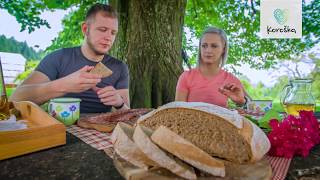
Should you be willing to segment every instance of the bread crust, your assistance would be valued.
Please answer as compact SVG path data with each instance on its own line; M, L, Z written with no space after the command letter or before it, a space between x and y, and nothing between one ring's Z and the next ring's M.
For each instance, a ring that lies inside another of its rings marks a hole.
M127 124L121 122L119 123L118 123L112 135L112 141L114 148L115 152L122 158L126 160L132 164L136 166L146 170L153 166L158 166L155 162L148 158L137 146L133 141L132 138L134 130L134 128Z
M102 63L100 62L98 62L95 66L90 72L91 73L101 75L103 79L104 78L107 77L113 74L113 72L106 66Z
M137 125L134 132L133 137L134 141L141 151L143 151L146 156L151 159L162 167L167 169L173 173L184 178L189 179L196 179L197 177L192 167L186 164L180 160L167 153L161 149L155 144L154 144L150 138L152 132L151 130L146 128L139 125Z

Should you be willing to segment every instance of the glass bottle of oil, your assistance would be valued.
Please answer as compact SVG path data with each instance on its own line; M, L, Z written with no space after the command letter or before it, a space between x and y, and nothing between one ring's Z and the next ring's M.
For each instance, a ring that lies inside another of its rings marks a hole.
M9 110L10 108L10 103L9 103L7 98L5 86L2 67L1 61L1 57L0 59L0 120L4 120L8 118L9 118L10 114Z
M0 99L0 120L4 120L8 118L9 118L10 114L9 107L10 109L10 106L8 100L6 96L1 96Z
M281 101L285 110L287 114L295 115L295 116L299 115L299 111L303 110L310 111L315 111L315 100L311 92L312 79L294 79L289 81L291 82L284 88L283 95L281 98Z

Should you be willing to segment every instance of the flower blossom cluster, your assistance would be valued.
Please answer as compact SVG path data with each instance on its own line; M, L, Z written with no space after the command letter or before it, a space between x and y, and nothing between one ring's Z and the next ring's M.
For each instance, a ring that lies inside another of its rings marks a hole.
M267 135L269 139L271 144L271 148L269 154L273 156L278 156L282 157L291 158L295 155L300 155L306 157L309 153L312 147L320 143L320 136L319 125L312 111L300 111L299 116L290 115L285 118L280 122L274 119L270 120L269 124L272 129L270 133Z

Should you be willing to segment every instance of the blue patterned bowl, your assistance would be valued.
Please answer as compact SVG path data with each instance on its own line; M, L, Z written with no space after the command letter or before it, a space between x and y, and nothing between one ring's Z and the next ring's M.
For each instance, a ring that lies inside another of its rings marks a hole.
M48 106L48 113L55 118L64 124L68 126L73 124L79 119L80 115L80 103L81 99L77 98L54 98L56 99L51 99Z

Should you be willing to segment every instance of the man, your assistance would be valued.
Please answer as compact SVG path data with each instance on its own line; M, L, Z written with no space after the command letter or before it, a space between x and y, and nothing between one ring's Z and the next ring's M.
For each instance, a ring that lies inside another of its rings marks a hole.
M53 98L60 97L75 97L81 99L80 109L81 113L86 113L109 112L112 106L118 109L129 109L129 89L128 91L129 78L128 67L120 61L106 54L111 47L115 39L118 29L118 21L116 12L111 6L102 4L95 4L88 10L85 21L82 25L82 31L84 35L84 41L81 47L65 48L54 52L50 54L43 59L35 70L15 91L10 99L12 101L18 101L27 100L32 101L38 104L42 104ZM99 62L101 62L114 72L111 76L102 79L100 75L88 73Z

